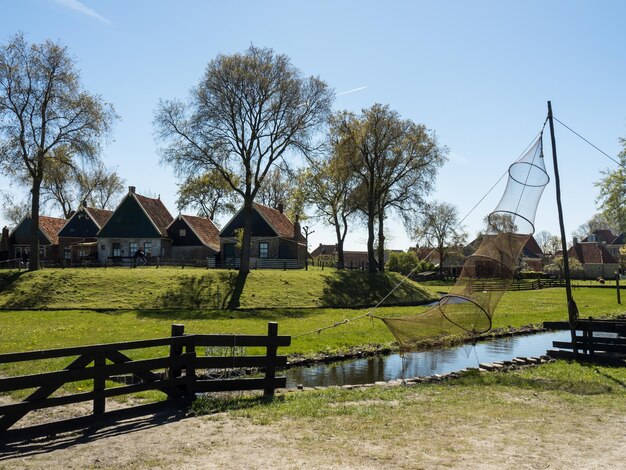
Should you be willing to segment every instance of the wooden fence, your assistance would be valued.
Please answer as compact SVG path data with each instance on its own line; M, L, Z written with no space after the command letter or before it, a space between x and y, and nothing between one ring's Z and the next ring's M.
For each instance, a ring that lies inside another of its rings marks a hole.
M584 360L599 360L620 365L626 365L626 320L600 320L589 317L589 319L579 319L574 329L572 329L571 342L553 341L553 347L560 349L547 351L549 356L556 358ZM544 327L548 329L570 329L569 322L544 322ZM603 333L616 333L610 336Z
M0 441L19 440L35 435L47 435L87 426L111 413L105 411L107 398L149 390L157 390L166 393L169 400L193 401L196 393L247 390L263 390L266 397L272 397L276 388L286 387L286 378L275 376L276 367L286 366L287 356L277 356L277 347L290 346L290 336L278 336L278 323L269 322L267 335L246 335L216 334L210 335L184 334L184 325L172 325L172 335L164 338L16 353L0 354L0 365L18 362L65 358L71 358L71 362L63 369L54 371L28 375L0 378L0 393L13 392L26 389L36 389L19 403L0 406ZM9 429L31 411L80 402L93 402L92 415L20 429ZM263 377L210 378L197 372L205 369L220 370L237 368L249 369L259 368L264 371ZM265 355L240 355L203 356L196 354L199 347L216 348L232 348L259 347L265 348ZM135 360L121 351L169 347L169 354L155 358ZM51 396L65 384L85 380L93 381L93 389L85 392ZM134 379L131 385L107 386L107 379L131 374Z

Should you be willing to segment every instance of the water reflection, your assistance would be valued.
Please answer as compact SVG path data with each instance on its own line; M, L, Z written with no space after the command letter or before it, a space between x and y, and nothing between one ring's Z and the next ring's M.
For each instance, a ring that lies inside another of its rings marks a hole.
M501 338L472 345L464 345L451 348L444 348L421 352L413 352L404 354L404 364L399 354L356 359L328 365L328 364L290 369L286 371L288 388L301 384L308 387L353 384L361 384L396 379L447 373L470 367L477 367L479 363L509 360L516 357L541 356L552 347L552 341L569 341L570 331L558 331L529 335Z

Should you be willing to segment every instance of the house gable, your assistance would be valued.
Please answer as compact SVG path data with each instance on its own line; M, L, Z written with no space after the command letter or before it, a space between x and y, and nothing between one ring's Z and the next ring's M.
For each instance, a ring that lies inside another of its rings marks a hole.
M70 219L57 235L61 238L94 238L100 228L92 218L88 211L81 207Z
M40 244L43 246L58 244L58 239L57 232L65 223L67 220L44 216L40 216L39 219L40 223L38 235ZM25 217L9 236L9 245L29 245L32 223L32 219L29 217Z
M129 193L120 204L110 218L97 234L98 238L162 238L162 235L137 200Z
M252 237L275 237L279 235L276 232L265 220L253 206L252 219ZM242 208L228 223L220 233L220 237L235 237L235 230L240 229L244 227L244 212Z

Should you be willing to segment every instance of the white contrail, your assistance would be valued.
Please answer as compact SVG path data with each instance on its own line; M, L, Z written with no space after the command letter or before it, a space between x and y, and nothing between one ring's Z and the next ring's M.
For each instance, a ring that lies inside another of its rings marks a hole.
M110 20L97 13L96 11L82 3L78 0L53 0L58 4L75 11L81 14L94 18L106 24L111 24Z
M338 93L334 96L340 96L355 92L366 89L367 87L368 86L364 86L360 87L339 93Z

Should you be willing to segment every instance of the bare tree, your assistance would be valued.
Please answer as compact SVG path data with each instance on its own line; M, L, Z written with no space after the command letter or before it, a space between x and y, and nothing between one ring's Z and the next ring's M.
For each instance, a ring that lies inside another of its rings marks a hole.
M0 163L6 173L29 179L31 183L31 207L32 227L29 265L31 270L39 269L39 218L41 187L51 162L56 161L55 150L63 146L73 158L96 159L100 149L100 139L108 133L116 116L111 105L104 102L99 96L90 94L82 88L78 72L66 48L60 44L49 41L39 44L28 45L23 36L18 34L0 48Z
M461 244L466 240L467 236L466 232L459 225L459 219L458 212L455 206L445 202L433 202L424 206L414 223L414 235L417 240L437 250L439 257L439 271L441 276L443 273L443 264L446 258L446 254L449 248Z
M273 50L251 46L245 53L219 56L210 62L199 85L193 89L187 102L175 101L160 101L155 119L156 136L165 145L161 150L163 161L173 165L177 172L185 175L199 170L216 170L243 201L244 226L241 254L240 271L243 280L249 271L249 266L253 203L270 170L279 160L285 162L295 152L307 153L314 150L313 139L315 131L325 123L334 95L325 82L315 77L304 78L285 55L276 54Z
M89 206L101 209L114 209L125 189L125 180L119 176L116 170L108 168L102 163L100 163L90 168L85 168L75 174L78 188L78 194Z

